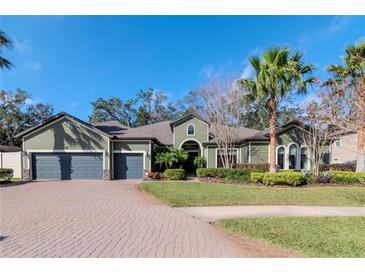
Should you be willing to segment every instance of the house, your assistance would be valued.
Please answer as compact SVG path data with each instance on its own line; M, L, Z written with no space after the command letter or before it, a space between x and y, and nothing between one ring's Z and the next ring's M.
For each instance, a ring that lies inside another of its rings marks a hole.
M193 161L196 156L204 156L207 160L207 167L218 167L222 166L216 142L210 131L210 124L195 114L189 114L173 121L166 121L135 128L129 128L115 121L93 124L87 123L66 113L62 112L50 118L42 124L33 127L17 135L22 139L23 177L27 179L41 180L46 179L142 179L147 171L152 170L154 166L153 157L157 149L166 146L187 150L190 155L184 168L189 172L194 170ZM293 121L280 128L277 137L277 163L281 169L288 170L308 169L308 163L307 150L300 141L300 123ZM267 132L246 128L239 128L237 132L237 141L235 147L231 152L236 163L269 163L269 138Z
M341 131L341 130L333 134L331 143L329 148L330 150L330 164L345 163L356 163L357 159L357 143L358 137L357 132L349 131Z

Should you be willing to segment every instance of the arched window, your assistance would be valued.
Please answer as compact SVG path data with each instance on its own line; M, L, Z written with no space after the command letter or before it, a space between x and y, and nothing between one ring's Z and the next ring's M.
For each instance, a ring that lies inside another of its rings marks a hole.
M295 144L291 144L289 147L289 169L296 169L297 167L297 146Z
M308 151L307 147L302 147L301 150L301 159L300 168L303 170L308 170Z
M189 124L187 127L187 135L195 135L195 126L193 124Z
M283 147L279 147L277 151L277 163L279 167L279 169L284 169L285 165L285 148Z

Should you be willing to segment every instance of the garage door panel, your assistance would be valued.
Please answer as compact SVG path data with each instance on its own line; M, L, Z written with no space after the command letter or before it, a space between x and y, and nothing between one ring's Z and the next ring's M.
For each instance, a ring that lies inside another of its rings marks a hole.
M32 153L32 163L33 179L54 179L61 180L84 179L102 179L102 163L103 161L101 153Z
M117 179L143 179L144 174L143 163L143 154L141 153L118 153L114 155L114 178Z

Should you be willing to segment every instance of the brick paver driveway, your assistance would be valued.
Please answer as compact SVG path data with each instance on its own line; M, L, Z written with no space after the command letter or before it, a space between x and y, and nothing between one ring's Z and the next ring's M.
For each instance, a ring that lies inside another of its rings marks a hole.
M0 188L1 208L0 253L1 257L277 257L292 256L292 254L262 245L256 242L232 236L209 224L170 207L160 204L148 195L139 191L136 183L130 182L78 181L61 181L57 182L38 182Z

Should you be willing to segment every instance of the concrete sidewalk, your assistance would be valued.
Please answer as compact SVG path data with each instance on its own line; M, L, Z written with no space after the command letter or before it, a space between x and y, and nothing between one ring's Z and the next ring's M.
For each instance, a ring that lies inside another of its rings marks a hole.
M242 217L283 217L290 216L294 217L315 216L365 216L365 207L356 207L334 206L208 206L204 207L187 207L177 208L177 209L190 215L208 222L212 222L220 219L224 219Z

